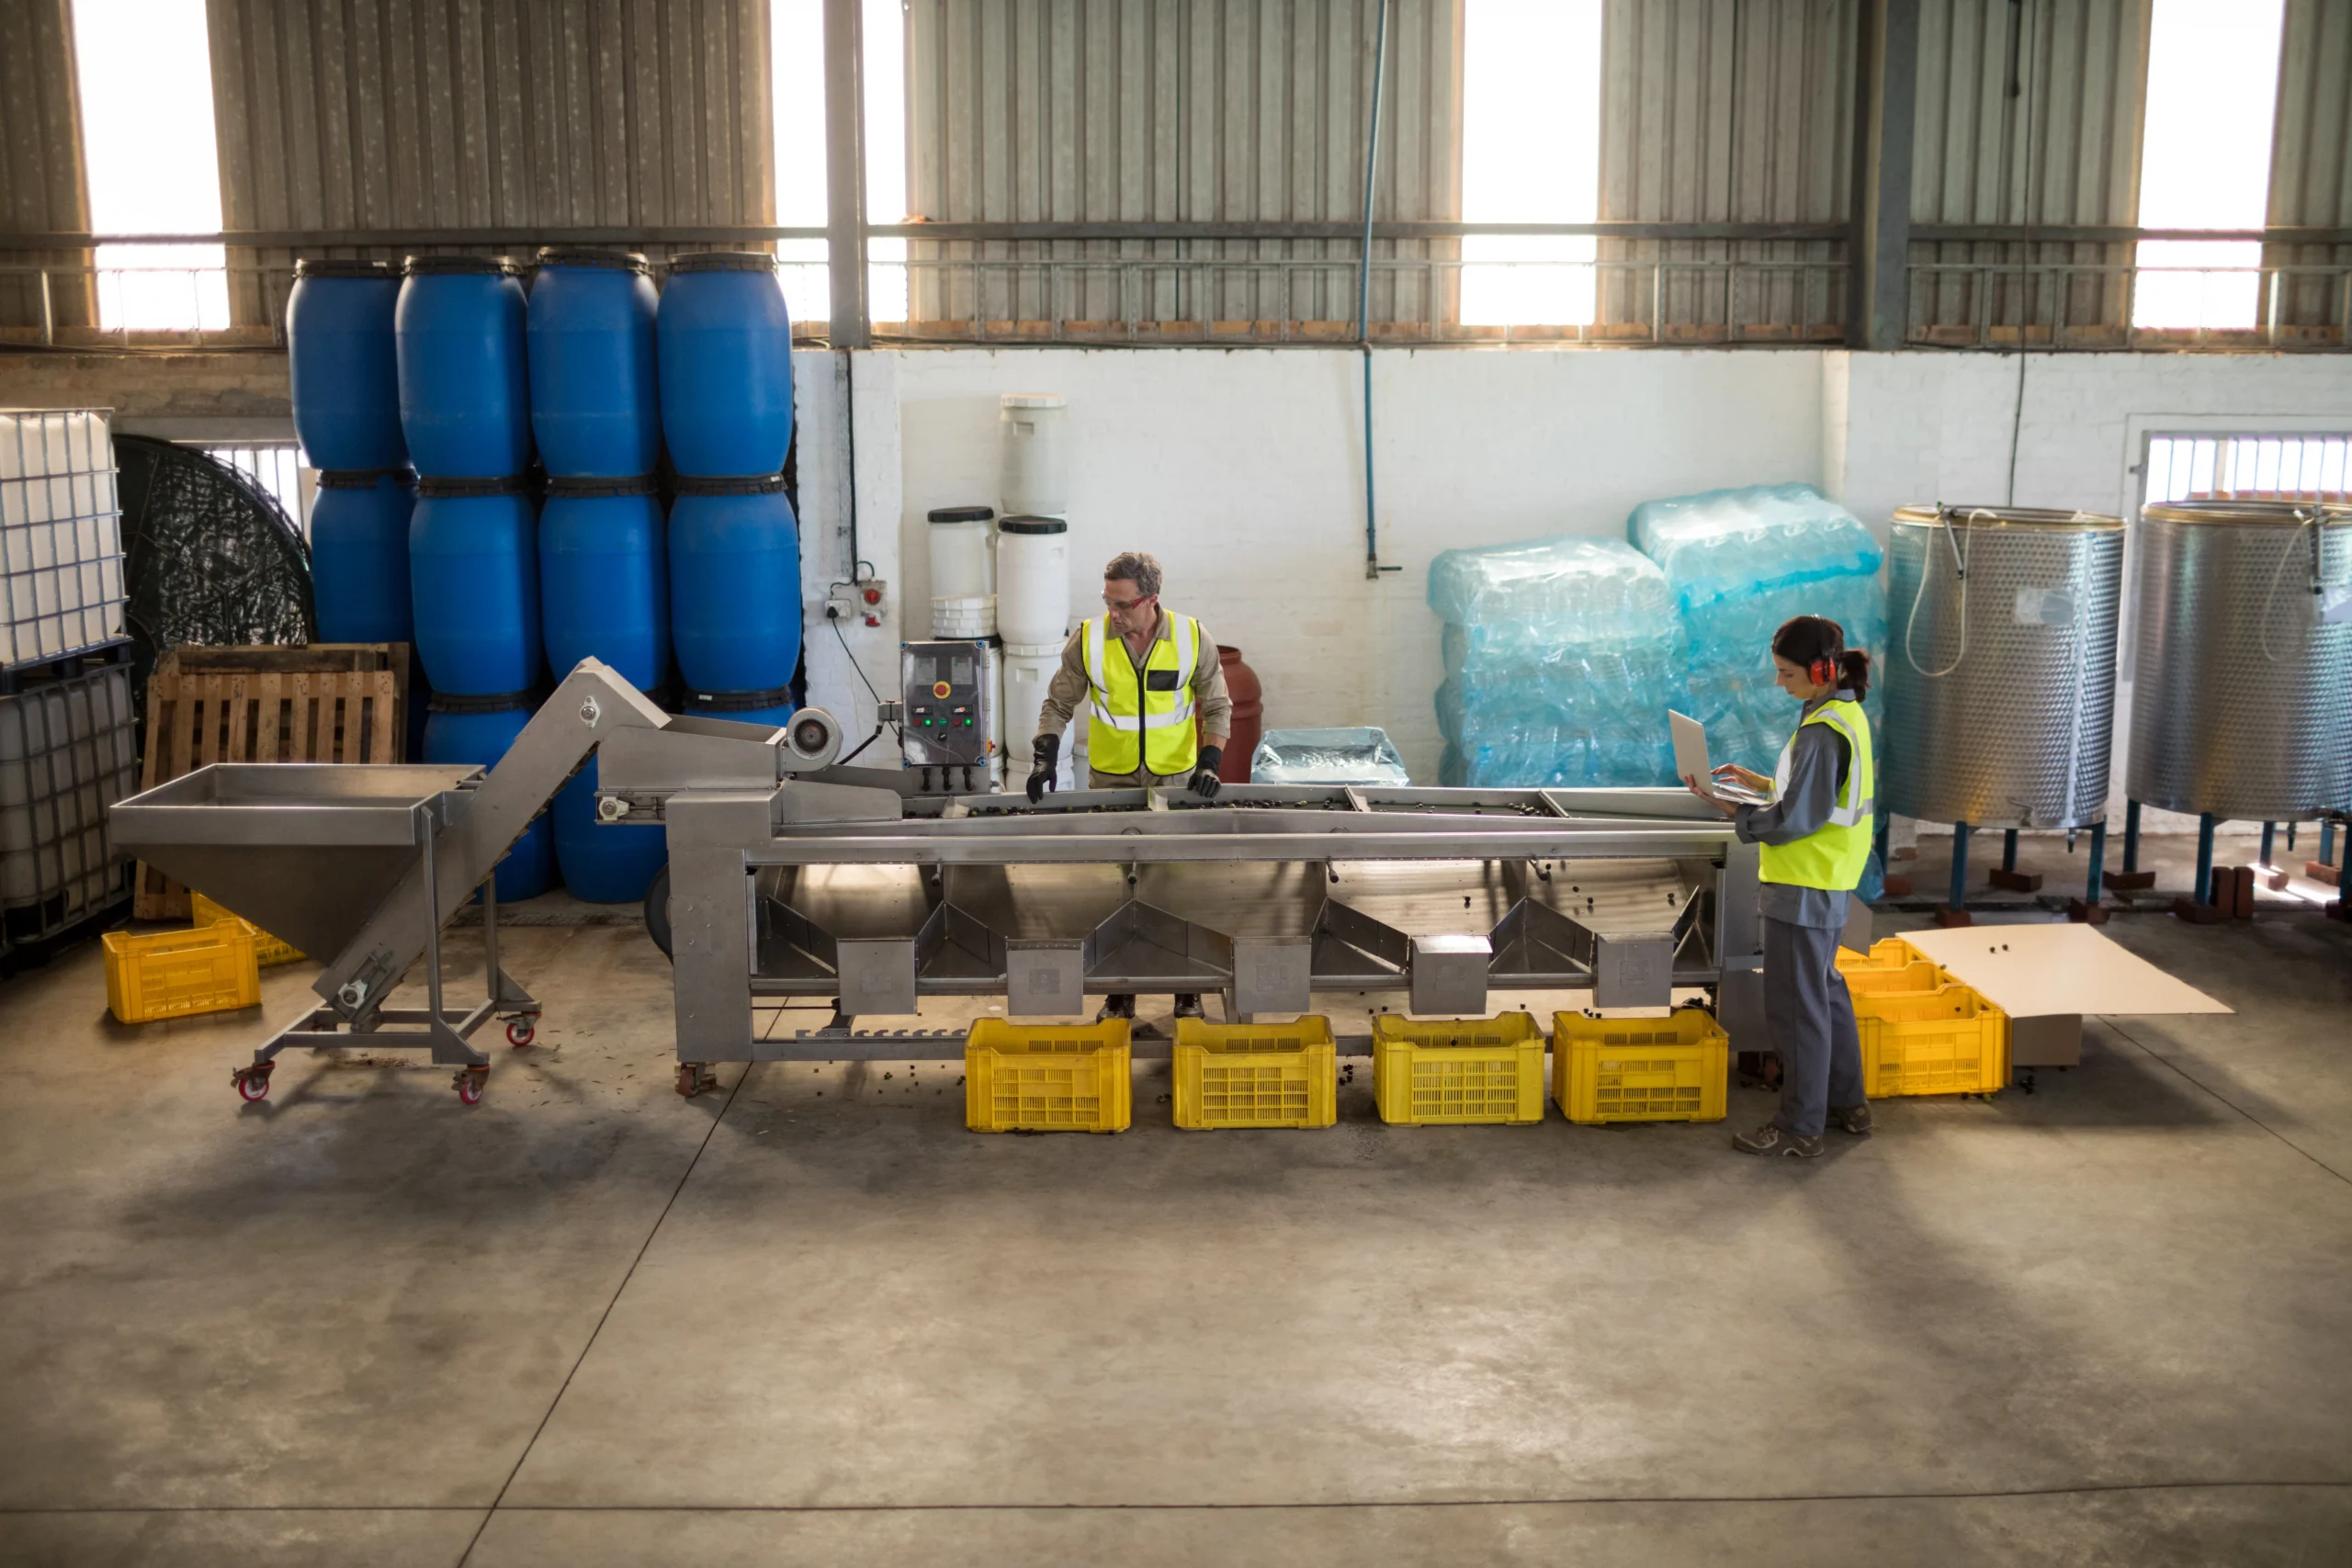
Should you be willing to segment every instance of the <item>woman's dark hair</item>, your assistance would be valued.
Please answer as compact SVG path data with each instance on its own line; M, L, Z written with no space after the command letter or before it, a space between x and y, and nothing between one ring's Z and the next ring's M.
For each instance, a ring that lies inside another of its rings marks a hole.
M1800 615L1784 622L1772 637L1771 652L1808 670L1818 660L1827 660L1838 665L1839 675L1837 684L1851 691L1856 701L1863 699L1869 687L1871 660L1864 650L1845 649L1843 630L1838 622L1820 616Z

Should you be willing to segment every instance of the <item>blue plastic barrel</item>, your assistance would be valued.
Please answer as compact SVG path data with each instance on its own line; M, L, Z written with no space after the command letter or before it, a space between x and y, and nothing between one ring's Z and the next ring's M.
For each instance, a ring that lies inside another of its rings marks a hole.
M410 460L401 423L394 318L401 281L387 262L313 259L298 262L295 283L286 308L293 422L308 464L320 469L361 470L400 468Z
M801 638L800 570L797 522L779 477L739 479L679 479L669 527L672 635L681 675L689 689L708 692L756 692L788 685L798 663Z
M455 697L438 694L430 700L424 738L424 761L493 765L500 761L533 715L535 701L529 693L511 693L491 697ZM502 903L543 894L556 884L556 860L553 831L548 813L539 814L496 869L496 895Z
M413 642L413 616L411 586L409 538L415 479L403 468L364 471L322 471L311 515L311 562L320 640L326 642Z
M773 257L757 253L707 252L675 256L660 302L658 324L660 399L663 429L673 468L681 476L717 477L774 474L781 469L792 440L791 326Z
M542 656L536 515L519 479L421 479L410 530L410 564L415 645L435 692L471 697L527 690L538 684Z
M740 693L694 693L689 695L684 711L695 716L783 728L797 711L788 685L765 691Z
M550 807L555 852L565 885L580 899L600 903L635 902L643 898L654 875L667 861L666 832L660 824L599 824L596 819L597 761L594 758L561 788Z
M560 680L586 657L598 658L642 691L665 682L670 660L668 574L663 517L650 475L628 479L552 479L541 514L538 539L542 626L548 665Z
M652 473L660 463L661 430L656 389L655 324L658 301L645 258L632 253L557 245L537 252L538 269L529 291L527 330L531 423L547 473L560 477L622 477Z
M520 475L528 464L532 444L526 346L526 299L511 262L493 257L410 256L395 314L401 419L412 461L421 476L435 478L487 478Z

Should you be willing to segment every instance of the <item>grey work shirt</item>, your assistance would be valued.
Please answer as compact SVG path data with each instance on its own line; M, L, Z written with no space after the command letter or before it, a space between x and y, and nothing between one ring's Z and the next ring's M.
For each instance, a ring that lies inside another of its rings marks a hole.
M1849 741L1832 725L1809 726L1803 723L1829 700L1856 701L1850 690L1806 702L1793 739L1788 784L1770 806L1739 806L1734 821L1740 840L1782 847L1804 839L1826 824L1851 764ZM1803 927L1842 929L1848 911L1849 893L1777 883L1760 884L1759 910L1763 917Z
M1201 626L1199 657L1192 676L1191 688L1201 732L1206 744L1220 744L1231 735L1231 704L1216 642L1204 626ZM1066 730L1078 703L1087 697L1090 688L1085 660L1085 633L1083 624L1067 641L1060 665L1050 681L1039 716L1039 733L1059 736ZM1125 638L1106 631L1106 640L1124 651L1137 673L1139 685L1152 649L1148 645L1144 658L1138 659ZM1170 619L1162 609L1154 626L1153 643L1170 640Z

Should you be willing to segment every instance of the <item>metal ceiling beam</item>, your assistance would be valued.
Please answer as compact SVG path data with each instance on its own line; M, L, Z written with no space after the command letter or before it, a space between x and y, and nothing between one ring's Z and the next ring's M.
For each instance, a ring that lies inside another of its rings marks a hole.
M1918 51L1918 0L1866 0L1859 16L1852 232L1848 254L1855 273L1848 295L1852 306L1847 341L1855 348L1886 350L1903 346L1908 323L1908 262Z
M870 324L866 289L863 73L861 0L824 0L824 28L828 192L828 254L831 302L830 343L835 349L862 349L870 345Z

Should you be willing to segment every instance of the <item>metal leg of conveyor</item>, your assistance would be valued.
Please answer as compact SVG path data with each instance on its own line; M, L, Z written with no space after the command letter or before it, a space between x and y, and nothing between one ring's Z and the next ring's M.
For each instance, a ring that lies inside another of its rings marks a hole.
M1966 872L1971 829L1966 822L1953 824L1953 843L1949 899L1949 908L1956 911L1966 908Z
M2193 899L2198 902L2216 904L2222 901L2214 897L2212 885L2212 860L2217 819L2212 813L2200 813Z
M2085 900L2087 905L2097 907L2101 900L2106 840L2106 822L2102 820L2092 826L2086 874Z

